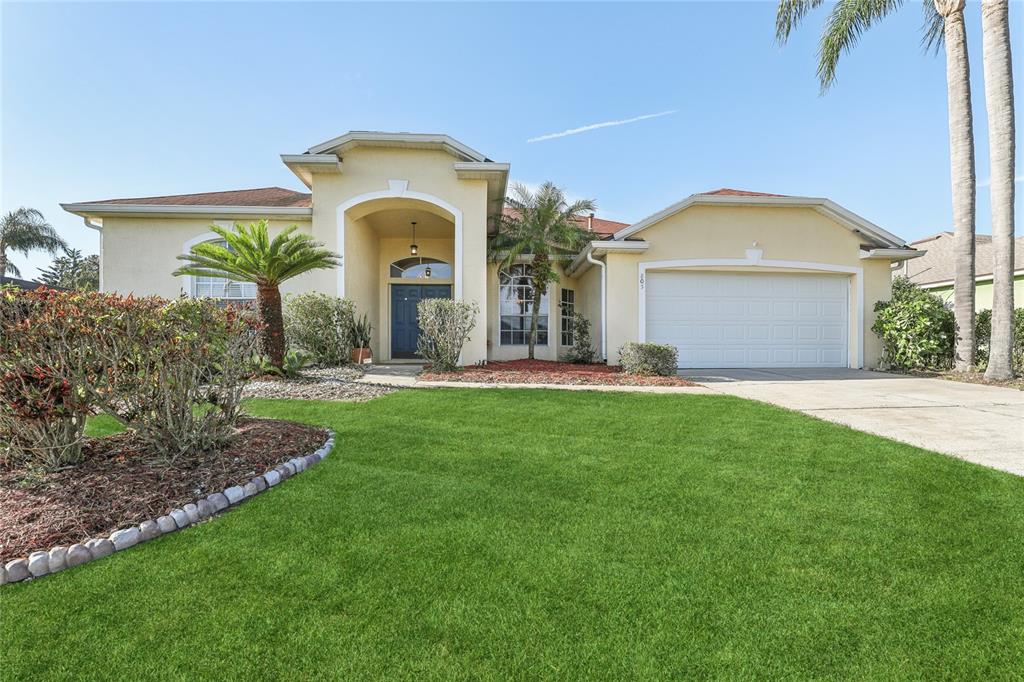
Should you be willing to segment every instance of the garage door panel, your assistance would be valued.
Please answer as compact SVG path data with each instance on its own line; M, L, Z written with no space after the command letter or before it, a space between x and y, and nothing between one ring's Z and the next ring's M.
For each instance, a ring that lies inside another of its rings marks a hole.
M848 366L848 280L845 276L816 275L665 271L648 273L646 293L646 337L649 341L674 345L678 348L680 367Z

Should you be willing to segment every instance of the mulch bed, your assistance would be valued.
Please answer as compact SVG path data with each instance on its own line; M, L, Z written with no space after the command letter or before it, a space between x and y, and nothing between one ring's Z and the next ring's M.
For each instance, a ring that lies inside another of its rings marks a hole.
M227 448L219 454L180 459L172 465L147 463L133 434L125 433L88 440L85 446L85 460L79 465L52 472L0 466L0 563L59 545L69 545L96 537L107 536L116 530L164 515L199 498L245 482L290 458L309 454L322 446L328 435L325 429L278 420L243 418L238 421L238 432Z
M698 385L680 377L662 376L637 376L623 373L620 368L601 364L585 365L561 362L525 359L490 363L485 365L462 368L454 372L433 372L428 368L418 376L423 381L445 381L491 383L522 383L580 385L677 386L694 386Z

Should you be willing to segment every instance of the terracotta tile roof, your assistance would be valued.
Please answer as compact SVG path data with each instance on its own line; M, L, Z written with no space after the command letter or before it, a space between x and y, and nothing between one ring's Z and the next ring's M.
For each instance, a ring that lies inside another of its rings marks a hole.
M578 221L579 226L583 229L589 229L594 233L602 237L607 237L628 226L630 224L603 219L595 216L591 219L583 218ZM513 215L512 209L505 207L503 211L505 215Z
M742 190L730 188L722 188L714 190L699 193L703 195L730 196L745 197L784 197L789 195L758 192Z
M278 187L259 188L190 194L102 200L82 203L106 204L151 205L233 206L288 207L311 207L311 194L299 192Z

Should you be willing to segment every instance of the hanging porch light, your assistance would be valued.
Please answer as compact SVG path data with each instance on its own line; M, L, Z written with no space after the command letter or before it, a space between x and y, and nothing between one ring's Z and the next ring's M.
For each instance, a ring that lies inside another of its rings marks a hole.
M410 254L415 256L418 252L418 246L416 243L415 235L416 225L416 221L411 221L412 231L412 242L410 245Z

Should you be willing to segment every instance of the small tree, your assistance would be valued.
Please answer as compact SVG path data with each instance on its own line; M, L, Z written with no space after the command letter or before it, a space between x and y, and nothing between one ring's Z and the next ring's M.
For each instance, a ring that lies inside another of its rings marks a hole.
M591 322L578 311L573 311L571 320L574 343L565 354L566 361L578 364L590 364L594 362L596 354L591 338Z
M594 212L596 205L593 200L579 200L569 204L562 190L550 182L545 182L535 194L522 184L513 184L512 195L506 198L507 211L498 217L498 230L490 244L491 258L499 263L499 270L506 269L523 258L528 259L534 299L530 302L531 324L528 357L534 359L538 328L540 305L550 283L558 280L551 258L574 253L587 240L587 232L580 227L585 221L585 214Z
M79 249L63 248L64 255L55 258L50 267L42 271L39 280L48 286L83 291L96 291L99 287L99 257L95 254L83 257Z
M479 308L476 304L448 299L426 299L419 302L417 308L419 326L421 331L418 341L418 352L438 371L451 371L458 366L459 357L463 348L476 324Z
M337 255L325 249L308 234L296 233L297 225L289 226L272 239L268 235L268 220L264 219L247 226L236 222L232 231L213 225L209 228L227 242L227 247L211 242L201 243L192 247L190 254L178 256L188 264L176 270L175 275L224 277L241 282L251 282L257 284L257 305L263 326L260 339L261 351L275 368L283 369L285 342L281 295L278 285L310 270L335 268L341 261Z
M874 309L877 314L872 329L884 343L883 359L894 367L900 369L947 369L953 361L953 347L955 335L955 324L952 312L947 308L941 298L922 289L903 276L893 280L891 301L877 301Z

